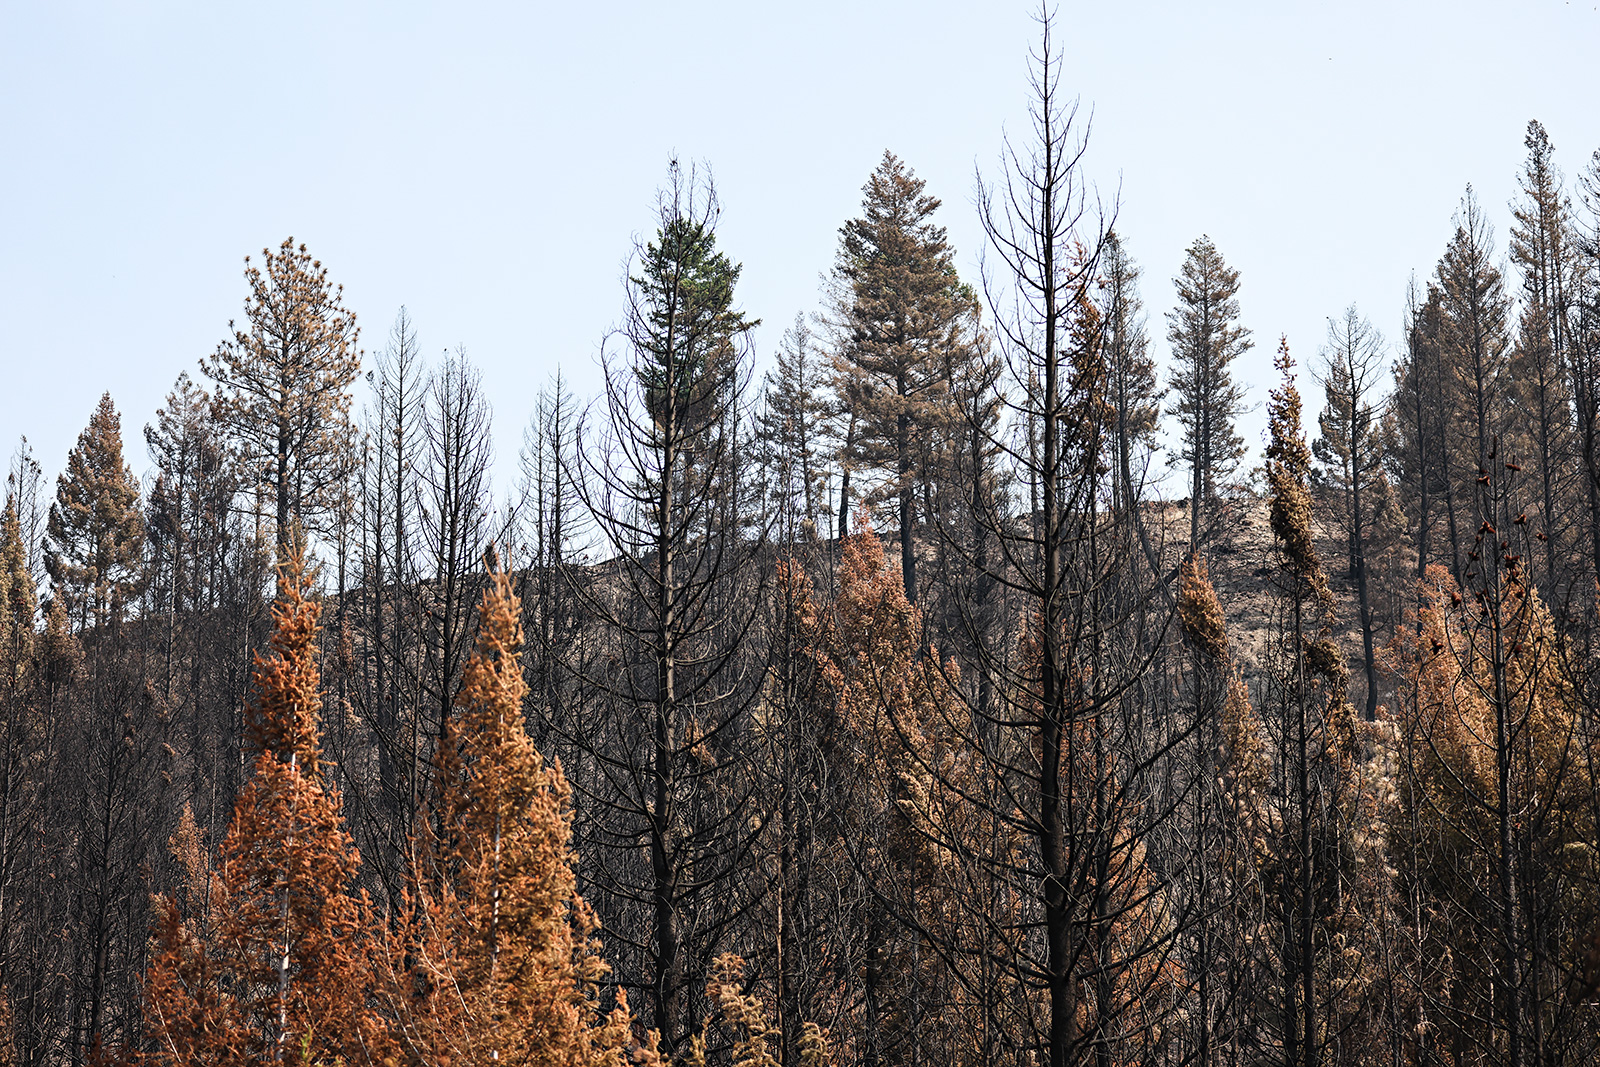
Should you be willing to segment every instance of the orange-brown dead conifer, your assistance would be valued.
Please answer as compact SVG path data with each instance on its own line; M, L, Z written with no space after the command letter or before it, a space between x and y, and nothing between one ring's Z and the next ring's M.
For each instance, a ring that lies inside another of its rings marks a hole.
M1562 1060L1548 1051L1562 1041L1561 1021L1581 1000L1590 933L1600 925L1600 909L1593 891L1595 816L1592 802L1596 752L1581 723L1585 705L1564 661L1554 620L1538 594L1513 571L1505 581L1497 608L1461 594L1445 567L1429 566L1415 636L1409 637L1401 698L1403 755L1414 772L1402 781L1398 805L1390 813L1391 847L1411 862L1400 878L1401 898L1412 911L1406 926L1416 931L1411 989L1401 991L1401 1010L1421 1021L1411 1032L1416 1060L1460 1047L1506 1049L1515 1036L1530 1047L1524 1063Z
M936 650L922 646L922 613L906 598L899 569L889 559L865 509L842 544L836 599L815 628L807 627L824 703L831 703L837 716L825 745L833 776L848 784L838 831L852 842L836 857L841 880L860 879L864 903L851 936L859 943L861 1021L853 1034L858 1056L912 1057L911 1049L961 1040L955 977L938 953L924 944L931 932L946 940L951 905L945 867L952 861L934 824L949 817L939 781L951 771L952 756L947 715L960 674L953 662L940 664Z
M655 1059L631 1040L632 1018L621 992L610 1012L599 1004L607 965L599 954L596 917L576 890L576 856L571 849L570 789L558 763L546 764L525 732L522 705L526 690L520 663L520 605L504 572L483 595L478 639L436 758L437 796L412 883L412 907L391 940L384 1000L409 1063L531 1065L542 1067L600 1067Z
M237 800L210 892L190 884L182 909L174 896L159 906L146 994L150 1045L145 1062L174 1065L381 1063L383 1039L366 1005L372 982L362 946L361 902L347 890L360 859L342 825L338 794L323 776L319 733L320 681L314 657L318 608L306 598L307 582L299 562L284 568L269 655L254 657L255 698L248 715L248 734L259 752L252 775ZM181 860L199 852L191 825L173 840ZM187 862L192 882L201 874L200 864Z

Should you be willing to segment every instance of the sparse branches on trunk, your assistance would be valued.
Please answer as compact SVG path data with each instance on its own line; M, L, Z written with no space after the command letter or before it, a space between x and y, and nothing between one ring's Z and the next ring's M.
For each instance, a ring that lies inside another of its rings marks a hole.
M648 1022L660 1032L663 1052L676 1056L700 1026L705 969L749 904L751 843L766 818L768 799L758 794L749 747L750 712L762 679L751 651L760 583L753 566L762 541L740 536L735 506L737 405L748 370L748 320L733 302L740 267L716 248L717 199L708 179L673 162L659 199L655 235L637 247L629 273L624 321L606 358L604 408L578 430L571 485L611 560L564 569L569 589L588 614L595 633L566 663L587 704L584 717L553 738L583 768L575 786L589 805L584 873L625 986L641 989Z
M422 720L423 629L417 608L421 577L420 485L426 434L423 422L428 379L412 318L402 306L368 379L372 393L366 417L357 513L360 535L358 588L355 596L353 629L357 637L355 710L371 731L375 775L358 776L352 818L363 851L393 907L398 907L406 856L425 788L429 736ZM348 767L365 766L365 760L350 760Z
M1318 419L1320 434L1312 448L1322 467L1318 480L1333 492L1337 502L1336 514L1347 540L1349 572L1355 579L1365 681L1365 720L1375 721L1378 702L1376 619L1373 602L1372 560L1391 526L1393 509L1385 468L1375 393L1384 376L1382 336L1351 305L1338 320L1330 320L1327 340L1321 351L1317 377L1324 390L1325 403Z
M264 248L260 267L246 258L245 278L250 288L243 329L230 325L232 336L201 362L202 370L217 383L218 416L236 446L247 486L258 487L273 509L269 514L281 561L300 527L311 529L335 506L350 463L354 442L350 418L351 390L361 362L355 316L342 305L342 287L331 284L325 267L290 237L275 251Z
M1142 499L1156 445L1161 399L1165 391L1158 384L1139 288L1141 273L1117 233L1107 232L1099 299L1104 329L1109 398L1115 413L1115 473L1113 505L1119 513L1137 516L1135 503Z
M429 745L437 745L450 712L471 645L472 613L483 589L483 554L491 537L489 472L492 461L491 413L478 370L468 361L464 350L458 350L433 371L422 406L421 464L417 479L419 546L422 563L418 592L423 641L421 694L428 710L419 709Z
M960 677L984 678L994 699L986 708L953 677L938 718L924 732L944 739L935 747L909 746L916 773L926 778L933 839L967 871L949 906L967 935L932 938L964 985L989 1035L985 1062L1128 1063L1152 1057L1176 997L1173 924L1167 896L1145 866L1150 830L1172 817L1172 797L1153 797L1154 771L1185 732L1179 728L1152 744L1139 708L1124 699L1158 644L1162 622L1146 614L1154 590L1128 566L1129 545L1107 513L1115 463L1115 412L1110 398L1101 314L1094 299L1109 226L1088 195L1082 169L1088 129L1062 88L1063 58L1048 11L1033 59L1034 98L1027 142L1006 141L1000 185L980 184L979 210L997 265L984 281L1009 390L991 386L988 397L1004 404L1005 421L971 426L1027 489L1016 496L976 495L984 557L960 541L945 540L952 559L994 587L1006 607L1003 619L964 613ZM969 754L947 765L938 754L948 750Z
M824 497L831 467L827 458L828 444L825 419L829 401L824 391L827 357L802 316L798 315L780 342L775 366L765 382L762 410L757 417L757 436L766 473L765 498L780 516L777 535L783 543L818 539L818 521L828 510Z
M1521 276L1522 306L1509 366L1512 382L1509 399L1515 411L1516 446L1527 473L1529 496L1539 524L1537 554L1542 565L1536 575L1546 600L1560 617L1579 617L1588 610L1587 582L1569 581L1575 536L1587 524L1573 520L1583 509L1568 506L1569 498L1582 491L1578 438L1574 433L1573 330L1575 283L1578 271L1577 244L1572 207L1553 157L1554 148L1542 124L1531 121L1524 142L1528 152L1520 182L1521 198L1512 204L1513 221L1509 245L1510 258Z

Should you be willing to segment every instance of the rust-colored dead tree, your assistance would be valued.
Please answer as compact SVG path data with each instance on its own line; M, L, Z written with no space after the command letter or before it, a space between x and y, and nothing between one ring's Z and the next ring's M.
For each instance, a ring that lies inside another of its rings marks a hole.
M367 1006L371 980L362 943L362 900L348 889L360 860L343 826L338 793L325 777L320 744L320 678L314 656L318 611L299 561L291 561L282 573L269 654L254 657L255 696L246 719L249 739L258 752L253 773L238 798L209 892L199 894L191 886L185 908L171 895L160 906L147 982L147 1063L167 1065L289 1064L381 1062L382 1035Z
M436 759L437 800L423 832L408 913L391 938L381 998L407 1063L595 1067L650 1061L654 1053L635 1047L625 995L609 1011L600 1004L608 966L599 954L598 921L576 889L576 854L571 850L571 790L558 763L546 763L525 732L522 704L527 691L521 669L521 609L509 573L498 573L481 601L479 633Z

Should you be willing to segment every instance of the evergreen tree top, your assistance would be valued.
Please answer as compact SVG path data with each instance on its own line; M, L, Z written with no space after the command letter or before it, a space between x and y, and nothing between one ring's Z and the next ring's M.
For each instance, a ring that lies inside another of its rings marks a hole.
M701 200L675 184L672 196L663 201L662 223L641 252L637 275L629 273L635 321L627 332L637 352L636 368L650 415L659 422L669 407L681 418L692 409L711 419L717 405L708 402L721 394L730 383L737 363L736 340L760 324L734 306L734 291L743 268L716 247L715 223L720 211L713 190L708 188ZM676 162L670 167L674 182L682 181Z

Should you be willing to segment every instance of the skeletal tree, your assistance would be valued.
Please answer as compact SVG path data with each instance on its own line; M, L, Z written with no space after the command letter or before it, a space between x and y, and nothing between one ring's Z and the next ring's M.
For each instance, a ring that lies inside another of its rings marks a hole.
M1149 612L1153 587L1129 565L1130 543L1104 508L1112 490L1115 418L1110 400L1101 316L1093 298L1109 226L1092 208L1082 171L1088 128L1061 89L1062 60L1048 10L1034 64L1030 140L1022 147L1007 139L999 187L980 184L979 212L1001 275L984 281L1010 388L1003 398L1008 421L974 427L1027 488L1026 497L980 496L976 514L984 529L985 561L956 541L949 548L969 575L995 584L1005 608L996 622L966 613L962 673L987 674L994 698L987 709L970 697L945 701L939 723L921 729L949 739L942 746L907 745L908 761L925 779L929 833L962 864L960 937L927 926L920 932L954 961L989 1033L988 1062L1103 1063L1147 1061L1156 1055L1159 1020L1174 1006L1173 929L1165 892L1147 864L1146 846L1174 811L1172 798L1154 793L1154 771L1184 735L1181 726L1152 745L1140 701L1126 699L1160 646L1161 612ZM943 763L939 751L967 753Z
M464 349L459 349L434 370L423 402L421 460L417 484L421 566L418 591L423 644L420 695L429 707L422 713L428 747L421 755L429 759L449 717L472 641L472 615L484 586L483 557L491 537L489 470L492 462L491 411L477 371L468 360Z
M1133 503L1141 498L1154 450L1163 391L1158 384L1138 285L1142 273L1115 232L1107 232L1102 269L1100 312L1105 331L1105 357L1108 369L1108 394L1115 413L1115 474L1113 506L1132 517L1138 517Z
M1521 273L1522 307L1509 367L1513 379L1509 399L1517 411L1518 450L1529 469L1533 503L1541 526L1542 586L1547 603L1561 606L1560 614L1569 614L1574 598L1582 605L1589 597L1574 597L1573 584L1564 581L1576 525L1565 499L1579 489L1578 441L1574 432L1574 409L1572 392L1574 293L1578 265L1578 243L1572 205L1564 189L1562 176L1553 159L1554 147L1540 122L1530 121L1524 141L1528 154L1520 180L1522 198L1512 205L1514 222L1509 239L1509 256Z
M397 314L387 342L367 376L373 394L365 415L365 433L357 511L361 541L354 627L361 643L354 702L361 719L369 725L376 763L376 781L351 781L352 822L363 853L394 901L401 884L402 860L412 836L426 771L425 738L421 733L421 628L417 608L420 569L419 486L424 444L423 410L429 381L412 320L403 306Z
M766 378L762 409L757 417L757 434L766 481L767 498L782 517L779 527L781 541L816 538L816 521L823 511L823 489L830 469L825 457L826 437L824 419L829 400L823 390L826 357L803 317L798 315L781 339L774 368Z
M1383 377L1383 338L1351 305L1338 320L1330 320L1327 340L1321 351L1318 379L1324 390L1325 404L1319 418L1320 437L1313 443L1313 451L1323 465L1321 481L1337 496L1337 514L1347 538L1349 570L1356 580L1359 622L1363 641L1363 661L1366 686L1365 717L1369 722L1376 718L1378 687L1370 565L1375 538L1382 535L1380 506L1388 492L1380 430L1374 393Z

